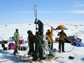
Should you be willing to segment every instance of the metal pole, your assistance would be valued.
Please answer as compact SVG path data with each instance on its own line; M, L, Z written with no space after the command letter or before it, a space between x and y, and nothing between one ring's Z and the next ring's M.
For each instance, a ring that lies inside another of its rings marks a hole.
M34 11L35 19L36 29L36 33L37 31L37 5L35 3L34 7Z

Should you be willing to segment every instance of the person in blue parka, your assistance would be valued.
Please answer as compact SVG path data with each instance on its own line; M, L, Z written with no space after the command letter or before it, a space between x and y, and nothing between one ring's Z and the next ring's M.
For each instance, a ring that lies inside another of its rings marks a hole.
M37 29L40 34L40 36L44 37L43 36L43 30L44 32L43 28L44 28L43 24L41 20L37 20L39 21L35 22L35 24L38 24L38 28L36 28L36 31Z

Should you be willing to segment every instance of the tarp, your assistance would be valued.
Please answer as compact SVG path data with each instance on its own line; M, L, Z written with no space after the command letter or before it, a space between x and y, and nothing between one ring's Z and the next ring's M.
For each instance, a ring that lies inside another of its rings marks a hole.
M84 47L84 44L82 42L78 41L73 41L72 44L78 47Z
M67 27L63 25L59 25L56 29L57 30L67 30L69 28L65 28Z

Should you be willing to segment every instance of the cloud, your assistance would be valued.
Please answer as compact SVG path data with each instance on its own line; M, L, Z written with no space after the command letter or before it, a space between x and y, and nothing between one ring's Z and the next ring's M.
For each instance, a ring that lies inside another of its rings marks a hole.
M75 13L80 14L84 14L84 10L71 10L73 11L69 11L69 13Z
M36 13L41 14L51 14L53 12L49 11L39 11Z
M34 11L19 11L21 12L17 12L17 14L34 14ZM37 11L38 14L51 14L53 12L49 11Z
M81 2L76 2L74 7L84 7L84 4L80 3Z
M19 14L33 14L33 11L19 11L21 12L16 12Z

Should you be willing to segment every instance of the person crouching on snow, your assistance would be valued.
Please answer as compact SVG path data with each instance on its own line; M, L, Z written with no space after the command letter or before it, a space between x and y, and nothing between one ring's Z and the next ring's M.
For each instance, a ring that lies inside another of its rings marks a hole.
M58 33L59 39L59 51L60 53L62 48L62 52L66 52L64 50L64 39L67 37L63 29L62 31Z
M18 29L16 29L16 33L15 31L14 36L15 45L16 45L14 52L14 54L15 56L17 52L18 54L18 47L20 38L19 35Z
M27 31L28 35L28 42L29 50L28 55L33 55L34 53L34 39L35 37L31 30L29 30Z
M47 30L46 37L47 35L50 39L48 42L50 50L51 49L53 49L53 27L51 27L51 31L49 30Z

